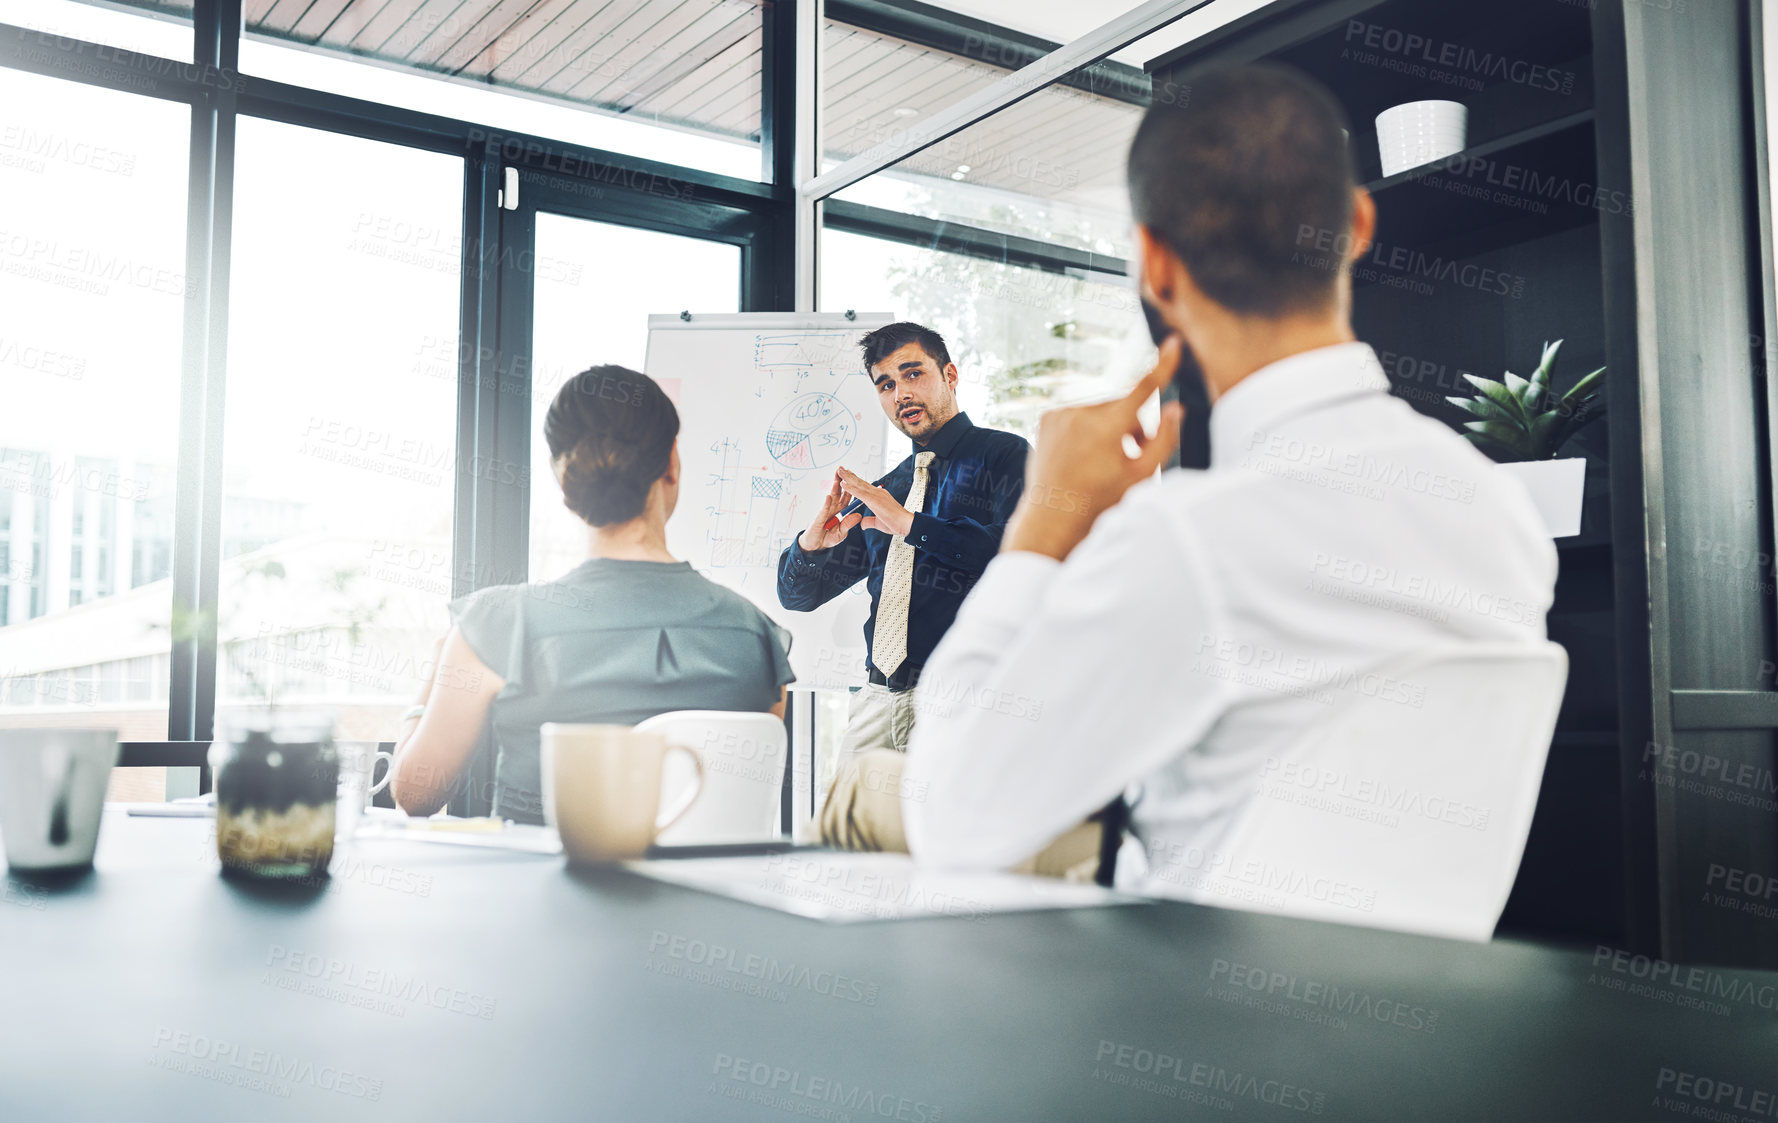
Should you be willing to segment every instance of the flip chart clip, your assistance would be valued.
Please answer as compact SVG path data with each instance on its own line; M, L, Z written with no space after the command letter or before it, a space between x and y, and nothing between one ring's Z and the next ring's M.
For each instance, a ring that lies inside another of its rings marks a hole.
M855 310L851 309L845 311L845 318L849 321L854 321L857 319Z
M689 310L683 310L680 314L680 318L682 321L689 322L692 318Z

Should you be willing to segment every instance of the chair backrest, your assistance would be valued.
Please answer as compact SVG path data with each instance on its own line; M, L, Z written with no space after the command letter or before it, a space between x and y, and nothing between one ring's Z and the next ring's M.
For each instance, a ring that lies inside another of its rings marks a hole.
M663 733L671 744L682 745L696 752L704 764L704 789L687 813L656 839L662 845L694 845L768 840L779 836L781 788L787 756L787 737L783 721L771 714L697 710L668 712L637 724L636 730ZM667 755L662 784L662 808L674 805L695 780L694 769L680 753Z
M1290 749L1265 762L1253 796L1232 820L1209 873L1184 894L1204 903L1483 942L1489 940L1514 882L1535 806L1567 675L1567 653L1556 643L1534 645L1455 645L1425 653L1349 684L1338 710Z

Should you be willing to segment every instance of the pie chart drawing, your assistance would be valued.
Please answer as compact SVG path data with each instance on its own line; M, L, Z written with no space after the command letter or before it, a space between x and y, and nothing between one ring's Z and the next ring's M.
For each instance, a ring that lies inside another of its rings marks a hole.
M766 431L766 445L773 458L786 468L807 469L824 467L841 459L852 447L856 433L855 420L851 410L836 396L826 393L810 393L798 396L780 410Z

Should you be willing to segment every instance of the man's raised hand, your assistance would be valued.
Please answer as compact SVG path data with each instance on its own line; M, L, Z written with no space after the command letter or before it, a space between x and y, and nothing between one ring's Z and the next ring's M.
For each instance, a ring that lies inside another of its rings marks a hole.
M799 543L804 551L813 552L828 549L842 542L850 531L861 522L864 516L862 512L854 512L830 527L828 525L845 505L847 497L842 488L838 472L817 511L815 518L799 538Z

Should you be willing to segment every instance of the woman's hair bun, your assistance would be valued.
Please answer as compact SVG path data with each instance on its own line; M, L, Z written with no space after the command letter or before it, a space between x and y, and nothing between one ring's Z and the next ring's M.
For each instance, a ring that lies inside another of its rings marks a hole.
M552 463L563 486L565 506L594 527L624 523L642 514L652 484L666 472L680 424L676 409L656 382L645 375L614 364L591 367L566 381L546 413L544 432Z

